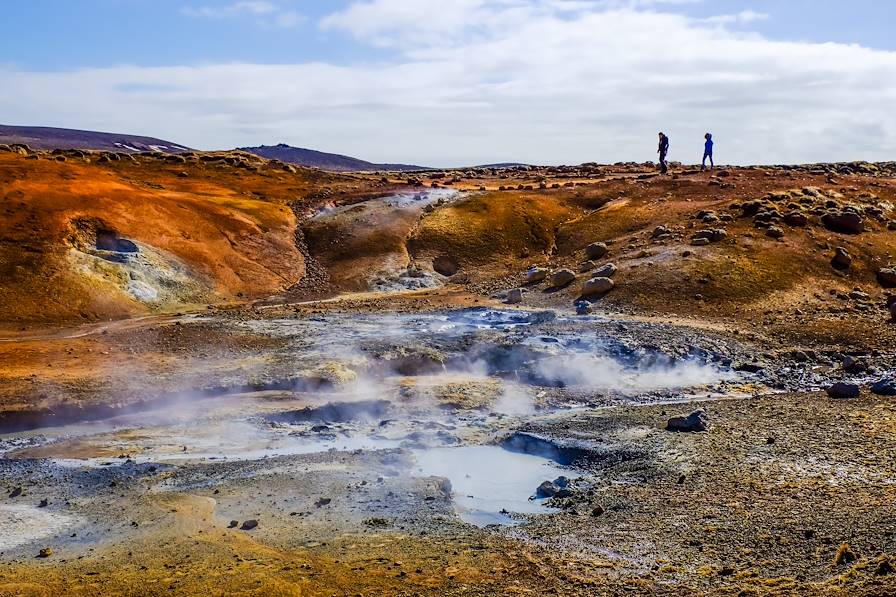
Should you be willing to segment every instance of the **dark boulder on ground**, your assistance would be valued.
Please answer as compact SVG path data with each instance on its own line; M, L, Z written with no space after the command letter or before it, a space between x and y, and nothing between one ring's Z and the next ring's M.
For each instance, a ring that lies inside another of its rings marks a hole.
M862 219L857 213L847 211L841 212L830 212L823 215L821 219L825 227L832 231L847 234L858 234L864 231L864 223Z
M885 396L896 396L896 378L890 377L892 378L883 378L872 385L871 390L874 394Z
M829 397L837 399L855 398L860 395L860 390L859 385L842 382L837 382L828 387L826 391Z
M851 266L852 262L852 257L844 247L837 247L835 250L835 254L831 261L831 266L835 269L842 271L848 270Z
M666 430L674 432L703 432L708 428L709 422L709 418L706 412L702 410L697 410L686 416L678 416L672 417L667 421Z
M896 268L882 268L877 273L877 279L879 284L883 287L888 288L892 288L896 287Z
M250 519L243 522L243 523L240 527L241 530L252 530L258 526L258 521L254 519Z
M596 242L589 245L585 248L585 252L588 259L593 260L600 259L608 253L608 249L607 245L601 242Z

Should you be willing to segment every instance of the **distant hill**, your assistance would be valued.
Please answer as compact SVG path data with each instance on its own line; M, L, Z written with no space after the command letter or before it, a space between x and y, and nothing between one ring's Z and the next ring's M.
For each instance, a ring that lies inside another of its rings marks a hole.
M190 152L189 148L167 141L149 137L121 134L48 127L37 127L0 125L0 143L7 144L18 143L27 145L33 149L75 149L138 153L155 151L167 153Z
M274 146L244 147L238 149L269 159L275 159L287 163L333 171L413 171L429 169L421 166L402 164L378 164L347 156L294 147L282 143Z

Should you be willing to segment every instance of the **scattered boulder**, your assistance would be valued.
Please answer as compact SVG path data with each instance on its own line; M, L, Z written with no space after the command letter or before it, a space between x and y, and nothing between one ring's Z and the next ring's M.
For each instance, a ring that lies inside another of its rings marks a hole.
M783 218L784 223L790 226L797 227L805 227L808 223L808 218L804 213L797 211L786 213Z
M585 251L586 255L589 260L593 260L600 259L608 253L608 248L606 244L601 242L596 242L586 246Z
M826 391L829 397L836 399L840 399L857 398L860 394L860 389L858 385L844 382L837 382L828 387Z
M573 282L576 278L576 274L571 270L565 268L556 271L551 274L550 279L551 286L557 288L561 288L566 286Z
M733 370L740 372L757 373L763 370L764 366L758 363L751 363L745 362L733 365Z
M586 296L601 295L605 294L614 288L615 284L609 277L594 277L584 282L581 295Z
M896 287L896 268L882 268L877 273L877 279L879 284L883 287L888 288L892 288Z
M572 492L568 487L569 481L566 477L562 476L552 481L544 481L536 490L536 498L553 498L551 497L564 498L572 496Z
M523 290L520 288L516 288L509 291L507 295L506 302L509 304L518 304L522 302L523 294Z
M231 520L228 525L228 528L235 528L239 525L239 521L235 520Z
M719 242L727 238L728 235L726 229L704 229L696 232L692 237L692 242L701 239L705 239L709 242Z
M550 272L546 268L532 267L527 272L525 277L526 283L536 283L542 281L547 278Z
M548 498L556 496L559 491L559 489L553 482L549 481L545 481L538 486L535 494L537 498Z
M49 547L45 547L40 549L38 555L39 558L48 558L52 556L53 554L53 549Z
M694 238L696 239L692 239L691 244L693 246L705 246L710 244L710 240L707 238Z
M453 276L459 272L460 266L456 259L449 255L441 255L433 259L432 266L434 271L444 276L449 277Z
M824 214L821 219L826 228L832 231L847 234L859 234L864 231L864 223L861 217L856 213L849 211L844 211L840 212L835 211Z
M709 419L707 413L702 410L697 410L686 416L678 416L672 417L667 421L666 430L674 432L702 432L707 430L709 423Z
M9 494L8 497L11 498L15 498L20 496L24 494L24 490L21 486L17 486L19 487L15 487Z
M891 377L881 379L872 385L871 390L874 394L885 396L896 396L896 378Z
M859 359L849 356L843 357L842 366L845 371L849 373L861 373L867 371L869 367L868 361L866 359L858 358Z
M243 522L239 529L246 531L254 529L258 526L258 521L254 519L250 519Z
M848 251L842 247L837 247L835 250L835 254L831 261L831 266L835 269L842 271L848 270L851 266L852 258Z
M586 300L580 300L575 303L576 311L577 315L587 315L593 313L593 307L592 303Z
M595 270L591 276L597 278L601 277L608 278L612 278L619 269L612 263L608 263Z
M593 261L589 260L582 263L579 268L579 273L586 273L594 269L596 265Z
M772 238L779 239L784 236L784 231L780 228L776 226L770 226L766 231L766 235Z

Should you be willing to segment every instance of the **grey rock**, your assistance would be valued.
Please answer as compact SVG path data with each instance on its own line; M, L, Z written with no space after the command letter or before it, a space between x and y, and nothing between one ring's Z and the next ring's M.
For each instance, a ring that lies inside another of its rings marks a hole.
M608 248L606 244L601 242L596 242L586 246L585 251L586 255L589 260L593 260L600 259L608 253Z
M606 277L595 277L588 280L583 284L582 293L583 296L588 296L601 295L605 294L613 289L615 285L611 279Z
M709 420L707 413L702 410L697 410L686 416L678 416L672 417L667 421L666 430L674 432L703 432L708 428Z
M567 286L576 279L576 274L571 270L564 268L553 272L550 277L550 282L553 287L559 288Z

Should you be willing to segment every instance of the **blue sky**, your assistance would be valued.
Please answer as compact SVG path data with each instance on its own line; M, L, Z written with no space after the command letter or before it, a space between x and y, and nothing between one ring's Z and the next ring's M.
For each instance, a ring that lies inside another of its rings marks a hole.
M641 136L652 138L658 128L668 129L675 143L712 127L731 162L808 161L819 159L893 159L895 54L896 2L813 0L169 0L34 0L5 3L0 73L21 90L0 100L3 123L62 126L150 134L203 149L282 141L379 160L447 164L511 160L549 162L637 159L644 151ZM694 114L708 114L706 121L694 122Z

